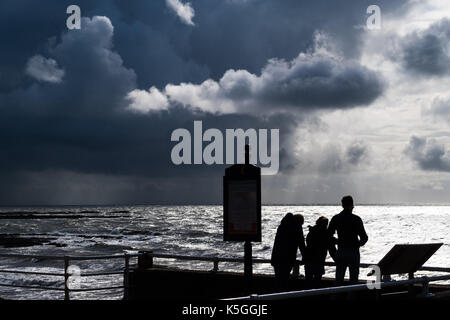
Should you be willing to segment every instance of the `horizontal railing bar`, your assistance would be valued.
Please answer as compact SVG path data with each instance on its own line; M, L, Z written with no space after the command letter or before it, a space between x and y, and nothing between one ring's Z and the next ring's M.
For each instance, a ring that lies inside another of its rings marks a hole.
M319 289L315 289L296 291L277 293L258 295L254 295L234 298L224 299L222 300L277 300L284 299L297 298L327 294L332 294L366 290L371 290L366 284L358 284L356 285L342 286ZM382 288L400 286L431 282L445 280L450 280L450 275L443 276L425 277L411 279L407 280L384 282L376 283L372 283L372 286Z
M242 258L230 258L208 257L197 256L181 255L175 255L165 254L151 253L150 256L157 258L175 259L182 260L202 261L211 262L217 261L220 262L235 262L239 263L244 261L244 259ZM269 260L264 260L264 262L261 262L262 259L253 259L254 264L255 263L268 263L271 261Z
M365 268L367 268L374 265L375 264L364 263L360 263L360 267ZM334 266L336 265L335 262L327 261L323 264L326 266ZM302 265L305 263L301 263Z
M15 270L1 270L0 268L0 273L14 273L21 274L38 275L55 276L59 276L63 277L66 275L63 273L54 273L38 272L34 272ZM123 271L112 271L110 272L87 273L80 273L80 276L92 276L113 275L119 275L123 274Z
M122 286L104 287L94 288L76 289L70 289L70 292L82 292L93 291L110 290L120 289L124 289L124 288L123 284Z
M125 254L115 255L93 256L53 256L37 255L15 254L0 254L0 258L27 258L36 259L59 260L63 260L67 257L70 260L89 260L116 259L123 258L126 256ZM126 255L131 258L135 257L137 257L140 255L138 254L128 254Z
M62 276L63 278L64 274L62 273L55 273L37 272L28 271L12 270L1 270L0 268L0 273L14 273L21 274L38 275L55 276Z
M108 272L92 273L80 273L81 278L82 277L95 276L112 275L123 275L124 272L122 271L120 272L117 271L113 272Z
M200 256L178 255L159 253L155 253L149 252L149 255L156 258L160 258L184 260L214 262L244 263L244 258L221 257L209 256ZM107 255L101 256L66 256L70 260L75 260L79 261L88 260L95 260L120 259L126 256L130 258L139 257L139 252L134 254ZM30 258L54 260L64 260L65 256L50 256L30 255L8 254L0 254L0 257L13 258ZM450 268L422 266L418 271L429 271L450 272ZM252 263L270 263L271 259L266 259L254 258ZM359 267L366 268L377 264L361 263ZM325 266L335 266L334 262L326 261ZM299 264L303 264L301 260Z
M126 255L122 254L118 255L114 255L96 256L66 256L71 260L75 260L79 261L86 260L101 260L106 259L104 260L115 259L124 259ZM127 256L131 258L140 256L137 254L127 254Z
M0 258L22 258L37 259L56 260L64 260L64 256L54 256L36 255L17 254L0 254Z
M149 255L155 258L165 258L170 259L189 260L198 261L217 262L228 262L243 263L245 258L238 258L216 257L212 256L204 257L197 256L179 255L175 255L160 253L149 253ZM418 271L433 271L450 272L450 268L434 267L425 267L425 266L418 269ZM260 263L262 264L267 263L271 263L271 259L260 259L256 258L251 261L254 263ZM365 263L361 263L360 266L362 268L367 268L376 264ZM327 266L334 266L337 265L333 262L326 261L325 264ZM302 265L304 264L301 260L300 263Z
M30 289L47 290L60 291L64 291L64 288L47 287L39 286L34 286L20 285L4 284L0 283L0 286L5 287L22 288Z

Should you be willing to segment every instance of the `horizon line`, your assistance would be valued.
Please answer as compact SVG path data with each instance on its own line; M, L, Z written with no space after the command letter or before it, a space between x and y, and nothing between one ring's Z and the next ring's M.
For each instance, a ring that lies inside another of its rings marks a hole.
M165 203L124 203L122 204L0 204L0 208L17 207L106 207L141 206L223 206L223 203L171 203L173 204ZM354 207L361 206L450 206L450 203L443 202L435 203L430 203L422 202L418 203L408 202L394 202L376 203L365 202L361 203L356 203ZM341 203L262 203L261 206L341 206Z

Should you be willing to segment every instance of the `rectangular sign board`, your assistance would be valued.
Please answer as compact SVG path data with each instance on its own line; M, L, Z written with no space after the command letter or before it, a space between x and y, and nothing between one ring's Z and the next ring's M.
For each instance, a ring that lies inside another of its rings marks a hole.
M260 179L240 179L224 177L224 241L261 241L261 216L260 183Z

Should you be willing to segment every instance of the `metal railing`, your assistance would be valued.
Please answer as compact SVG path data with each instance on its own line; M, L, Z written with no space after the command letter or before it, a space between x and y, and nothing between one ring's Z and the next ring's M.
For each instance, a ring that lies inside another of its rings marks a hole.
M56 256L34 255L6 254L0 254L0 258L33 259L39 259L59 261L64 261L64 273L40 272L16 270L0 269L0 273L9 273L31 275L62 277L64 278L64 287L54 287L31 285L27 285L0 283L0 287L11 287L29 289L59 291L64 291L64 300L70 300L70 292L81 292L124 289L124 299L127 299L129 287L128 279L131 258L138 258L138 267L143 268L152 267L154 258L170 259L194 261L213 262L213 267L212 272L219 272L219 263L244 263L244 258L240 258L209 256L201 256L179 255L160 253L156 253L151 250L143 250L134 254L124 253L126 254L95 256ZM81 277L90 277L112 275L123 275L123 285L115 286L73 289L69 285L69 279L72 274L69 269L71 261L108 260L113 259L124 259L124 267L123 271L92 272L80 274ZM437 281L442 280L450 280L450 274L449 276L417 278L403 281L413 281L412 283ZM450 268L432 267L422 267L418 271L450 272ZM251 261L255 264L270 264L270 259L265 259L255 258ZM293 272L294 277L299 277L299 268L303 263L297 260ZM357 286L345 286L346 290L363 290ZM360 268L369 268L375 264L361 263ZM335 266L334 262L325 262L325 266ZM314 294L321 294L323 289L316 289ZM401 281L394 281L393 283L400 285L405 283ZM383 282L382 286L389 286L389 282ZM295 294L295 292L284 293L290 295ZM245 296L237 299L251 298ZM305 290L301 295L307 294ZM426 281L420 279L428 279ZM308 294L313 294L312 291Z
M219 257L215 256L200 256L178 255L159 253L155 253L151 251L142 251L142 254L146 254L150 259L155 258L173 259L182 260L198 261L213 262L213 267L212 271L219 271L219 263L223 262L236 263L244 263L244 258ZM424 266L418 269L418 271L445 272L450 273L450 268L438 267L431 267ZM270 264L272 260L268 259L254 258L251 263L258 264ZM294 269L293 273L299 275L298 269L300 265L304 265L302 261L297 260ZM360 268L370 268L377 263L360 263ZM334 266L337 265L333 262L326 261L324 266Z
M31 289L49 291L60 291L64 292L64 300L70 300L70 292L81 292L98 291L124 289L124 298L126 298L128 287L128 276L130 264L130 258L139 256L136 254L107 255L101 256L50 256L40 255L0 254L0 258L23 259L37 259L59 261L64 261L64 273L48 272L26 271L20 270L0 269L0 273L21 274L35 276L42 276L59 277L64 278L63 287L16 284L0 283L0 287L5 287ZM71 261L109 260L113 259L124 259L124 271L90 272L79 274L80 277L89 277L115 275L124 275L123 285L117 286L113 286L86 288L70 288L69 279L74 274L70 271Z

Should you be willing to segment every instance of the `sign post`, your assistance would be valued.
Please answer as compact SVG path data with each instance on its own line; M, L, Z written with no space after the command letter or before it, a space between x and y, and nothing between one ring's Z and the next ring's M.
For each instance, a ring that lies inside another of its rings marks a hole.
M251 290L252 268L252 241L261 242L261 169L249 163L249 146L245 145L245 164L236 164L226 169L223 181L224 191L224 241L244 241L244 274L247 281L247 288Z

